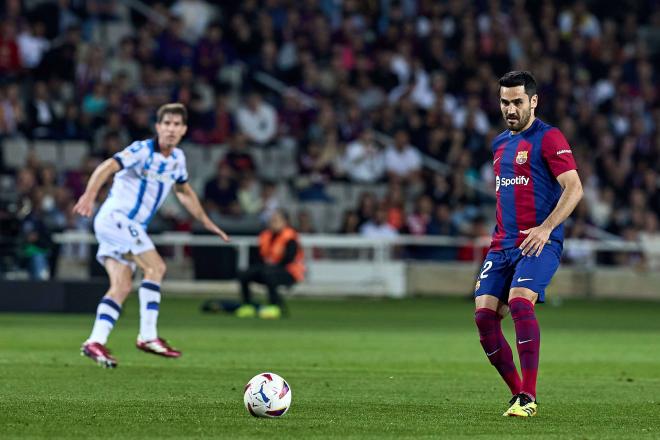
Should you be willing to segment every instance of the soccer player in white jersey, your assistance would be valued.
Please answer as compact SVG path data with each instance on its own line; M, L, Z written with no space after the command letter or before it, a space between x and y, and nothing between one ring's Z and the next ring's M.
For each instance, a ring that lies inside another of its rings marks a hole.
M171 347L157 334L157 321L161 297L160 286L166 271L166 266L147 233L147 226L174 185L177 200L208 230L228 241L228 236L208 218L189 182L184 152L177 146L187 131L187 111L181 103L163 105L157 112L156 138L134 142L121 152L106 160L95 169L84 193L73 208L74 212L84 216L90 216L99 190L109 177L115 175L111 191L94 219L94 231L99 244L97 259L106 268L110 281L110 288L98 305L96 317L91 334L81 347L81 353L104 367L117 367L117 362L106 347L107 339L121 312L122 305L132 288L132 277L137 265L143 271L144 277L138 292L140 307L140 326L136 347L145 352L172 358L180 357L181 352Z

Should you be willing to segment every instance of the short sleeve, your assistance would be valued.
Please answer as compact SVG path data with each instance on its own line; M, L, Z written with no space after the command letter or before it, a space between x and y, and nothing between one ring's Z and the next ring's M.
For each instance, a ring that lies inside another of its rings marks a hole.
M416 148L412 147L411 148L411 156L410 154L411 159L410 164L411 162L411 169L416 170L420 169L422 165L422 158L420 153Z
M560 130L556 128L552 128L545 133L541 142L542 155L554 176L556 177L567 171L576 170L577 166L570 146Z
M186 183L189 179L189 178L185 156L181 153L179 172L177 176L176 177L176 183L178 184L182 184Z
M150 148L145 143L138 141L130 145L120 152L114 155L113 158L118 162L122 169L125 168L132 168L144 163L150 155Z

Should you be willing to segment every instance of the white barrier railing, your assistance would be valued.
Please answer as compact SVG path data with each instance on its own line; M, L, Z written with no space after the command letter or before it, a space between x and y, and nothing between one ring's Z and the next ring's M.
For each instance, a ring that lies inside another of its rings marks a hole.
M401 236L394 238L373 239L355 235L313 235L301 234L301 243L306 252L307 274L305 282L298 290L307 295L366 295L400 297L409 294L409 283L419 278L409 278L411 263L400 259L398 250L406 246L467 248L472 250L472 261L457 265L450 261L444 261L444 266L449 268L450 273L456 275L457 290L470 283L482 262L482 254L490 243L490 237L474 239L462 237L436 236ZM596 265L598 252L634 253L650 256L648 260L658 262L660 254L660 246L637 242L612 240L601 241L583 240L565 240L565 254L571 255L575 270L586 275L590 282L581 288L588 296L594 292L593 281L599 281L597 274L604 274ZM208 247L229 246L237 249L237 269L245 269L249 266L250 248L257 245L257 236L234 236L228 244L218 237L209 235L198 235L182 232L167 232L150 236L155 244L172 247L173 252L169 258L174 267L184 267L185 247ZM63 244L95 244L96 240L93 234L85 232L65 232L53 235L56 243ZM182 292L197 291L208 284L213 292L217 282L200 282L192 280L192 274L187 272L180 280ZM460 271L469 274L459 282ZM340 249L358 252L339 252ZM655 287L645 288L655 291ZM317 252L324 249L329 252Z
M338 249L369 249L373 251L373 260L377 262L389 261L393 259L391 250L396 247L405 246L434 247L472 247L475 251L475 260L480 263L482 249L490 245L490 236L474 239L463 237L439 236L421 236L403 235L392 238L369 238L358 235L302 234L300 236L302 246L307 249L315 248ZM197 235L184 232L167 232L160 234L150 236L156 245L172 246L174 250L174 259L183 259L183 247L188 246L213 247L228 246L237 248L239 269L247 267L249 259L249 248L257 245L257 236L233 236L228 244L218 237L210 235ZM585 256L579 263L589 266L595 265L597 252L646 253L650 251L660 255L660 249L650 248L637 241L567 239L564 243L565 252L573 251ZM59 244L96 243L95 235L85 232L68 231L54 235L54 241Z

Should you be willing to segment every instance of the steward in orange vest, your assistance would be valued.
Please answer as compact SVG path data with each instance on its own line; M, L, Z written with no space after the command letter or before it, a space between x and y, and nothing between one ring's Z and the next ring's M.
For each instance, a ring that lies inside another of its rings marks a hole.
M238 277L241 284L242 299L244 304L253 304L249 283L254 282L265 285L267 289L271 305L280 306L281 300L277 288L281 286L290 286L304 279L305 270L303 249L300 245L297 232L289 226L284 212L277 210L271 215L268 228L259 234L259 253L263 263L254 266L245 271L239 273Z

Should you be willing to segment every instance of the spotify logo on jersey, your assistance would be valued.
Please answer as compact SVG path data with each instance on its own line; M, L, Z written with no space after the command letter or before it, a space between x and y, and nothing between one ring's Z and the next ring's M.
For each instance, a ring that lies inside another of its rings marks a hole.
M517 176L513 178L501 178L496 175L495 184L496 182L496 192L499 191L500 187L504 187L503 188L514 185L520 185L527 186L531 178L524 176Z

